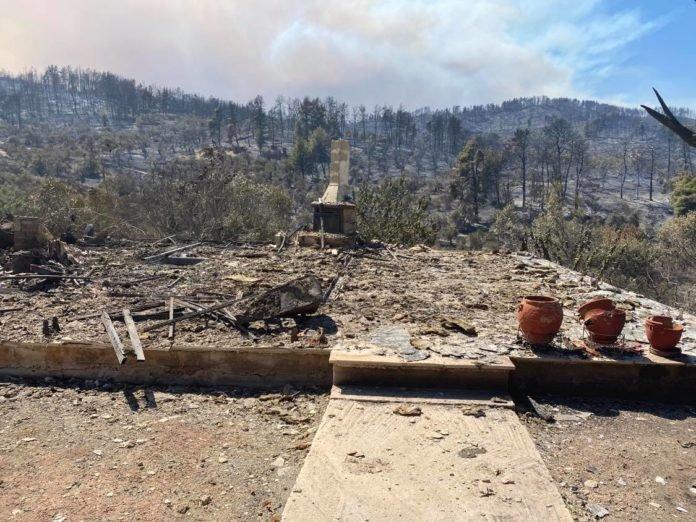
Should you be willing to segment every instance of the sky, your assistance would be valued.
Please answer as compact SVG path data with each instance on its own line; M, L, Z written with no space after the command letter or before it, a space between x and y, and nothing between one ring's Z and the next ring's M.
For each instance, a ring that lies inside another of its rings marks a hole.
M656 104L650 88L655 85L672 105L696 109L696 1L689 0L0 0L0 68L14 73L51 64L79 66L111 71L146 84L181 88L186 91L243 102L261 93L269 102L277 97L331 96L354 105L403 104L406 108L483 104L524 96L577 97L633 106L642 103Z

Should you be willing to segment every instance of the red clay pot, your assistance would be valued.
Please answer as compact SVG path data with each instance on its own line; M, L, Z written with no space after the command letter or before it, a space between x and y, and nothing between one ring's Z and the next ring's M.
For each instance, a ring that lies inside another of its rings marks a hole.
M522 299L518 305L517 316L519 328L528 342L532 344L541 345L549 344L560 329L563 318L563 312L562 307L559 301L553 297L541 296L527 296Z
M611 299L607 298L597 298L586 302L578 308L578 312L581 318L585 320L585 315L592 310L598 309L601 310L611 310L615 309L615 304Z
M653 349L664 352L675 351L676 347L680 340L684 329L682 325L672 322L671 318L664 316L651 316L646 320L645 325L646 335L650 344Z
M615 344L624 326L626 317L625 311L615 308L610 310L594 309L586 312L584 318L584 325L589 334L590 340L598 344L609 345Z

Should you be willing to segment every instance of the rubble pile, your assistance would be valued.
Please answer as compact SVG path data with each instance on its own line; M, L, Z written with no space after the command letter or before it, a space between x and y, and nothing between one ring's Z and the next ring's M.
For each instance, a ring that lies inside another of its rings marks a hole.
M64 282L75 283L89 279L80 270L80 261L71 251L71 247L59 239L55 239L40 220L34 217L19 217L0 225L0 280L15 281L24 289L29 291L46 289Z
M696 353L696 317L525 254L434 250L423 246L403 249L375 245L362 248L321 250L289 246L280 252L272 245L171 245L160 242L122 247L70 246L71 252L81 260L80 273L90 274L87 284L64 283L38 291L27 291L18 280L0 280L0 341L29 342L108 342L100 315L106 310L122 336L128 336L122 322L124 309L130 311L145 348L177 345L234 347L333 348L399 356L405 360L421 360L432 356L493 362L506 355L537 357L548 354L525 344L518 335L515 313L519 299L526 295L554 295L563 304L564 314L561 336L547 352L570 357L588 356L575 345L587 338L577 317L576 307L592 298L610 296L627 315L623 341L647 347L642 323L648 315L670 315L687 326L681 344L684 354ZM641 349L619 353L596 353L596 357L640 357ZM195 258L196 263L168 263L172 249L180 259ZM60 329L42 329L45 320L56 317ZM299 281L303 285L287 287L289 283Z

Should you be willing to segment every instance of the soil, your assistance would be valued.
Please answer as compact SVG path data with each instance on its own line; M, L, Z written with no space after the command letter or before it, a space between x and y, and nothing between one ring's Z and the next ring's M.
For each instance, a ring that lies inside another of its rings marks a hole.
M609 512L601 519L606 521L635 520L663 521L672 520L694 520L696 516L696 411L695 407L642 402L575 399L547 397L537 399L544 416L554 417L556 422L549 422L527 413L521 415L573 516L580 520L594 520L597 514L603 513L602 508Z
M288 389L270 393L243 389L199 390L129 387L86 381L59 382L50 380L39 382L5 381L0 384L0 519L7 520L47 521L100 520L274 520L279 518L328 400L327 395L309 389L299 392Z

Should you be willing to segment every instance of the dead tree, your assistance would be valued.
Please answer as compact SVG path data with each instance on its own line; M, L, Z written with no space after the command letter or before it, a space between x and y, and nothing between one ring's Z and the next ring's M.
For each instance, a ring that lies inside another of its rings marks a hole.
M663 125L675 133L684 140L685 143L692 147L696 147L696 133L681 124L670 110L657 90L653 89L665 114L662 114L644 105L641 105L649 114Z

